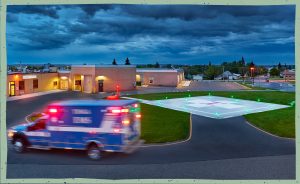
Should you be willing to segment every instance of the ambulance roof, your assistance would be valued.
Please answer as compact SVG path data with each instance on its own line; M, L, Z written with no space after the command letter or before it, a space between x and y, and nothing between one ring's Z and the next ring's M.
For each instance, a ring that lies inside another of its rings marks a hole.
M137 100L66 100L68 101L63 101L50 104L50 106L123 106L138 102Z

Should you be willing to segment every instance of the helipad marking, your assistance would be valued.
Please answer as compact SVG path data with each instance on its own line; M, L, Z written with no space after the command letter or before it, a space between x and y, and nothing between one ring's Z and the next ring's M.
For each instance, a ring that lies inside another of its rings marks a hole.
M178 98L159 100L140 100L140 102L152 105L154 105L175 110L186 112L193 114L212 118L221 119L239 116L252 113L256 113L284 108L291 107L289 106L262 102L245 100L230 98L221 97L215 96L198 96L196 97Z

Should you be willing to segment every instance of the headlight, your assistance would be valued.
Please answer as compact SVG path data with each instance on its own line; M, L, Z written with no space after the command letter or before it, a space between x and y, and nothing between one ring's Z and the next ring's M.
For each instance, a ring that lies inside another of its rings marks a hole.
M8 133L8 137L11 138L14 136L15 131L11 130L9 130Z

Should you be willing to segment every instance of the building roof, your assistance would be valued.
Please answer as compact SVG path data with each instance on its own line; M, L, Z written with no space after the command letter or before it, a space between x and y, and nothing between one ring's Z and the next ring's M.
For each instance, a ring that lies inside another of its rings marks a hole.
M295 71L293 70L286 70L288 71L283 71L282 74L284 75L288 74L286 75L295 75Z
M76 67L88 67L103 68L134 68L137 66L135 65L102 65L98 64L100 65L71 65L71 68Z
M63 101L50 104L50 106L123 106L139 102L136 100L65 100L67 101Z
M68 70L59 70L56 72L61 73L70 73L72 71Z
M175 73L183 71L182 69L165 69L151 68L146 68L144 69L137 69L136 72L142 72L140 73L145 72L177 72Z

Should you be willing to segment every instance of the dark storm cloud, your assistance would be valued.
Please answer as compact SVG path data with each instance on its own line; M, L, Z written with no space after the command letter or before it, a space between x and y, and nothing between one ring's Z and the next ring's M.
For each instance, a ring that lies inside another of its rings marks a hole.
M58 16L57 12L60 8L60 6L49 6L31 5L21 5L15 6L15 5L13 6L8 6L7 8L7 12L11 13L15 13L15 14L19 13L30 14L35 14L47 16L51 17L56 19L60 17Z
M154 52L158 55L175 55L182 57L181 55L194 55L219 51L224 52L228 51L263 53L279 52L281 50L287 53L292 51L294 31L295 6L210 6L188 5L94 5L64 5L62 6L9 6L7 15L9 48L17 50L55 50L59 48L68 48L74 44L88 47L99 46L117 50L121 49L126 54L130 55L143 49L143 53L149 53Z
M89 16L94 16L95 13L100 10L106 10L113 9L114 5L106 4L102 4L104 5L79 5L79 6L82 10L86 12L86 14L91 15Z
M175 5L171 6L167 5L151 6L151 7L143 5L125 5L120 7L126 12L134 16L147 17L152 17L158 19L173 18L177 18L185 20L192 20L201 18L204 19L212 19L224 15L229 15L237 18L242 17L263 17L267 20L271 21L274 20L279 21L281 20L292 19L291 15L293 15L293 8L290 6L260 6L262 7L254 6L211 6L189 5Z

